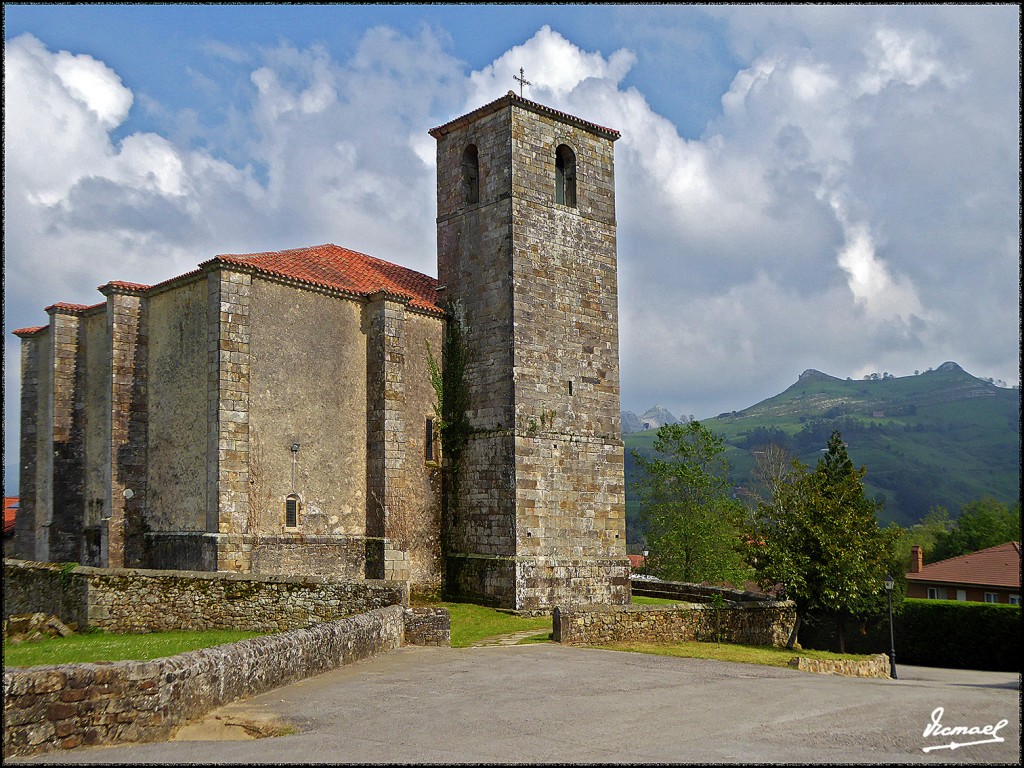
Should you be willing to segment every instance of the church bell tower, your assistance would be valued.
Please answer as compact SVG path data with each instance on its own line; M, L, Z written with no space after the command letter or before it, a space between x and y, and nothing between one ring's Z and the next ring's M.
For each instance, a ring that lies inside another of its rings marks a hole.
M443 359L447 433L444 440L448 470L442 528L447 594L525 613L572 604L622 604L630 602L629 567L626 553L623 445L621 437L618 350L614 146L619 133L528 100L511 93L429 132L437 140L438 248L439 302L446 307L446 341Z

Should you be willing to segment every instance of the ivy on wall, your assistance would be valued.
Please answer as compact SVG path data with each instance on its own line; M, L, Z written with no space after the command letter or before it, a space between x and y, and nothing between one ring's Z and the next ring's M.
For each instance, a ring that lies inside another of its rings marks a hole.
M431 382L436 398L434 409L441 442L442 464L442 495L443 525L446 531L450 531L458 508L462 463L465 449L472 431L467 414L469 406L469 393L465 378L467 355L465 340L466 327L464 310L459 302L450 302L445 306L446 319L444 330L441 364L436 359L427 343L427 359Z

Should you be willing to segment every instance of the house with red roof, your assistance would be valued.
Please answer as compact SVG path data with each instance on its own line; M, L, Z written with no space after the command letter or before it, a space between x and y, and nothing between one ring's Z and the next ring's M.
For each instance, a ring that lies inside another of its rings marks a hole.
M48 322L14 331L21 340L20 506L15 520L15 553L23 559L99 566L408 580L414 590L435 591L444 572L449 590L507 608L545 608L558 601L629 602L619 398L613 144L619 133L510 94L430 131L437 143L437 204L438 279L332 243L244 254L220 254L155 285L115 280L98 287L103 300L90 304L58 302L47 307ZM445 378L464 397L468 444L457 465L459 493L447 496L443 527L437 377L447 323L455 323L466 364Z
M972 553L923 565L923 549L919 546L912 547L912 569L906 574L907 586L907 597L914 598L969 601L1020 605L1021 580L1020 571L1021 561L1020 542L1010 542Z
M18 507L18 497L4 497L3 516L3 551L5 557L10 556L13 551L14 536L16 516Z

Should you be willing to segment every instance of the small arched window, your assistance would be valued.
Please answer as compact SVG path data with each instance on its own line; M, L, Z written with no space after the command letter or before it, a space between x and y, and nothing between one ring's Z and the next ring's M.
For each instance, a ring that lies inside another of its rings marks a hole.
M425 417L425 427L424 458L426 462L432 462L435 460L434 439L434 419L430 417Z
M290 494L286 499L285 512L285 528L298 528L298 517L300 506L300 500L298 495L294 494Z
M478 151L476 145L470 144L465 148L462 158L462 174L463 202L467 205L476 204L479 200L479 168Z
M568 145L562 144L557 147L555 161L556 169L555 192L556 203L576 208L576 162L575 153Z

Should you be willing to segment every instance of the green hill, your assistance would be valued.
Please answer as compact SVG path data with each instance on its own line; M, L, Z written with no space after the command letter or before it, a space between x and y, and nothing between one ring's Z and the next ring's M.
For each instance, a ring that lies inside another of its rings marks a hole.
M918 522L933 506L944 506L954 517L963 503L987 495L1009 504L1020 500L1020 390L1001 388L967 373L955 363L946 363L935 370L912 376L853 381L839 379L814 370L804 371L796 383L778 395L750 407L702 421L705 427L726 439L733 467L732 480L739 487L750 485L755 451L769 443L783 444L796 458L813 467L833 428L841 432L854 465L867 467L865 482L869 496L883 501L882 522L894 521L904 526ZM636 475L629 449L651 451L655 431L625 435L627 488ZM638 504L630 488L627 492L627 518L635 525Z

